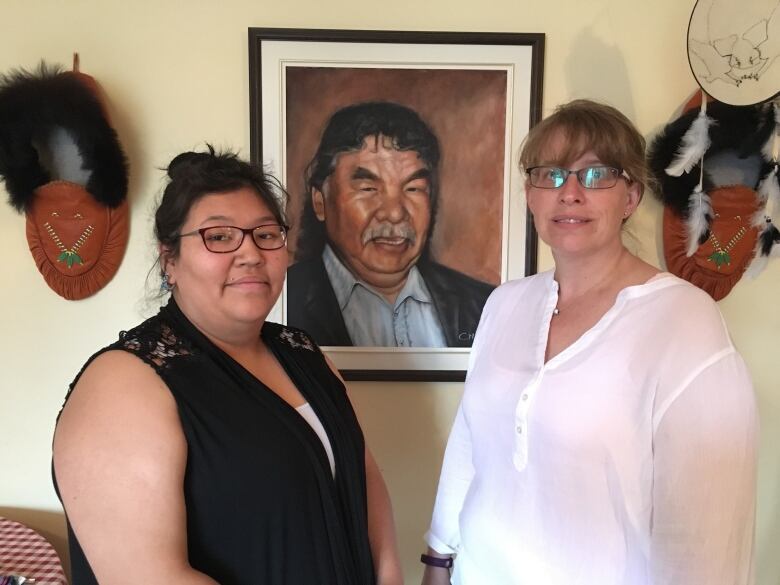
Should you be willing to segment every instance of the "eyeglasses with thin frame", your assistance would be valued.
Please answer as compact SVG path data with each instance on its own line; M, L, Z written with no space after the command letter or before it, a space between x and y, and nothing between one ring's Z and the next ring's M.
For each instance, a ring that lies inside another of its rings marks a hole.
M607 189L615 186L619 178L623 178L631 184L630 176L622 169L604 165L595 165L576 170L571 170L553 166L537 166L529 168L526 171L531 186L544 189L557 189L563 186L570 175L574 174L581 186L587 189Z
M178 238L190 236L200 235L207 250L214 253L229 253L238 250L243 243L245 235L250 234L254 243L258 249L269 251L279 249L285 246L289 227L281 224L266 224L249 228L242 228L235 226L212 226L199 229L191 232L180 234Z

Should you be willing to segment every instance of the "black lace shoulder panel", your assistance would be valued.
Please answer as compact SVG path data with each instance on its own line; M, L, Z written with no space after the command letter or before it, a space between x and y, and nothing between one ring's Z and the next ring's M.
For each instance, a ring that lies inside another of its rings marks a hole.
M190 343L184 338L179 337L166 321L157 315L128 331L121 331L117 341L93 354L83 366L75 378L70 384L63 403L63 409L85 370L99 355L112 350L123 350L135 355L151 366L159 374L170 366L172 360L192 357L197 353ZM62 408L57 417L57 421L62 413Z
M277 323L267 322L264 327L264 336L268 339L275 339L279 343L295 350L302 349L317 353L321 352L317 345L305 331L294 327L283 325Z
M119 341L112 346L115 349L121 349L132 353L159 370L169 367L172 360L179 358L185 358L195 354L195 350L186 338L177 335L168 323L158 316L155 316L129 331L122 331L119 335Z

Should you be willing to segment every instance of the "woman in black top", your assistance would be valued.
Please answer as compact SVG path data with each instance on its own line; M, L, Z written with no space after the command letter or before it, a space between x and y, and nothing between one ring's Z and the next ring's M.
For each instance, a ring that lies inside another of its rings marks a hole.
M383 480L368 450L338 373L304 332L265 321L282 290L287 264L286 227L273 185L261 170L228 154L219 154L186 153L174 158L168 170L170 180L154 219L164 286L173 295L157 315L121 335L118 341L93 356L73 383L59 419L54 441L54 476L68 518L74 585L128 583L255 585L353 585L401 583L401 577L389 499Z

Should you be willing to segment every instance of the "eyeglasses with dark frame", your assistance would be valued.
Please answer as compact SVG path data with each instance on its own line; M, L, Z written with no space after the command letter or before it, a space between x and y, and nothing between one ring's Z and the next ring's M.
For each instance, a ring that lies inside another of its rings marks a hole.
M628 174L622 169L604 165L594 165L575 170L552 166L537 166L528 168L526 172L531 186L544 189L557 189L563 186L570 175L574 174L581 186L587 189L607 189L615 186L619 178L624 178L630 185L632 181Z
M242 228L235 226L210 226L186 233L180 234L177 238L200 235L207 250L213 253L229 253L238 250L243 243L245 235L250 234L254 243L258 249L269 251L279 249L285 246L287 239L288 226L279 224L265 224L249 228Z

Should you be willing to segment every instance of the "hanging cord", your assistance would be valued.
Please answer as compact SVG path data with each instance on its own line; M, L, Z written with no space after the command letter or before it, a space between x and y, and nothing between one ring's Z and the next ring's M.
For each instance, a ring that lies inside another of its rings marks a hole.
M700 169L699 180L688 200L688 216L686 221L687 237L686 256L693 256L709 235L711 222L714 215L710 197L703 189L704 169L704 160L706 152L710 146L709 127L712 121L707 115L707 104L706 95L702 89L700 112L682 139L682 146L672 164L666 170L667 174L679 176L684 172L689 173L698 162Z
M775 130L773 134L772 159L774 162L776 172L778 165L778 159L780 159L780 97L778 97L773 100L773 108L775 124Z
M699 205L701 207L703 203L702 199L704 194L703 190L704 168L704 158L707 151L703 152L699 161L700 170L699 177L698 189ZM707 97L704 91L702 89L700 112L700 116L706 117L707 112Z

